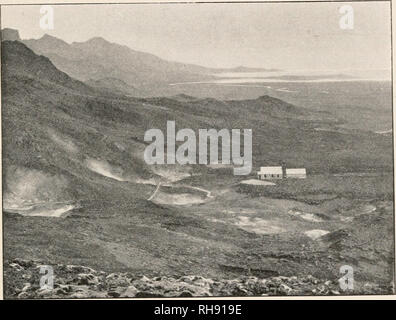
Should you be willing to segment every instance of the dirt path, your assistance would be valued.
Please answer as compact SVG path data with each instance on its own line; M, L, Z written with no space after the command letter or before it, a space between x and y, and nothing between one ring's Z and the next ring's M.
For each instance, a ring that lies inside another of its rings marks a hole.
M207 198L213 198L212 193L211 195L211 191L201 188L197 187L190 186L188 185L183 185L183 187L189 188L191 189L200 191L206 193Z
M209 198L213 198L213 196L211 193L211 191L201 188L187 185L182 185L183 187L188 188L194 190L195 190L206 193L206 197ZM155 197L160 188L161 184L161 182L159 182L155 190L151 196L146 200L151 201L155 198ZM172 184L168 184L165 186L169 186L172 187Z
M159 189L161 185L161 182L158 182L158 184L154 192L147 200L150 201L154 198Z

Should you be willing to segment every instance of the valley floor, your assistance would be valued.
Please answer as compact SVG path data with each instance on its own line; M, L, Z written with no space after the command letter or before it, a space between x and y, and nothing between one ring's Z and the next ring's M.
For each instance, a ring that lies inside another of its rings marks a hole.
M331 294L331 290L338 292L337 280L341 277L340 267L347 264L354 269L354 290L345 294L370 294L377 292L388 294L393 293L393 222L392 177L385 175L312 176L305 180L276 182L276 186L244 185L234 176L220 176L215 170L213 174L192 177L160 187L151 201L147 200L155 191L157 185L147 186L143 194L145 198L141 200L120 198L113 201L83 200L63 217L24 216L10 212L4 212L4 251L6 260L11 261L21 258L49 265L82 265L106 272L126 272L136 279L143 277L170 277L175 281L181 277L194 275L221 281L251 277L259 280L280 277L314 277L319 283L329 281L333 287L321 294ZM8 298L14 297L22 288L17 288L12 283L22 272L12 274L12 268L7 272ZM263 291L259 293L247 290L247 294L283 294L276 291ZM305 294L296 289L293 294ZM235 295L232 290L226 294ZM198 294L193 290L190 294ZM352 186L349 191L344 189Z

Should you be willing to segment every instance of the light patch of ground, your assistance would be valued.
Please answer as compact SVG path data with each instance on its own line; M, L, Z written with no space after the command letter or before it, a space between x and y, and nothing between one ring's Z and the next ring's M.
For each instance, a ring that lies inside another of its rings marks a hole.
M233 210L225 209L221 211L224 213L229 214L236 214L237 212Z
M241 207L240 212L240 213L245 214L253 214L257 213L257 210L255 209L242 209Z
M136 183L141 184L152 185L156 186L157 184L157 183L154 178L148 179L141 179L139 178L135 180Z
M105 161L98 160L94 159L87 159L86 161L86 165L90 170L95 172L99 174L113 179L119 181L128 181L121 176L123 175L119 173L121 172L115 172L117 171L121 171L114 168L109 164Z
M186 171L171 169L173 168L166 168L154 167L153 170L154 173L162 177L168 181L173 182L179 181L183 179L187 178L191 176L191 173Z
M254 179L250 179L248 180L244 180L240 182L241 184L254 185L261 185L272 186L277 184L267 181L260 180Z
M349 216L347 217L342 217L341 215L340 220L343 222L352 222L354 218Z
M366 205L363 207L363 211L362 209L361 214L366 214L374 212L376 209L377 208L373 205Z
M377 207L371 204L362 204L355 207L350 208L350 209L345 211L345 214L347 214L346 218L349 217L352 219L357 216L367 214L374 214L377 209Z
M55 132L55 130L51 129L49 129L48 132L51 139L58 145L67 152L70 153L74 154L78 152L79 151L76 145L74 144L70 138L67 138L63 137Z
M53 201L60 201L65 194L68 184L68 182L66 178L60 175L50 175L38 170L21 167L11 166L5 170L4 189L3 197L4 203L4 207L12 208L15 207L24 207L28 204L32 204Z
M278 226L272 221L266 220L259 218L254 217L252 218L244 216L239 216L241 217L237 217L237 220L236 225L242 229L243 229L249 232L253 232L259 234L275 234L287 231L285 229Z
M183 186L186 187L190 189L200 191L206 193L207 198L212 198L214 197L211 192L211 191L201 188L192 186Z
M329 231L318 229L313 229L315 230L311 230L304 232L304 234L313 240L317 240L318 239L324 235L328 234L329 232Z
M155 200L156 203L164 204L177 205L191 205L196 204L203 203L205 202L205 198L195 195L188 193L173 194L163 193L157 193Z
M265 196L254 198L239 193L229 188L226 192L219 194L216 189L216 201L208 202L205 206L209 207L209 212L217 212L231 215L235 214L250 215L258 215L263 217L274 216L283 218L288 221L291 221L289 210L297 210L305 213L308 212L314 212L314 210L318 210L318 215L315 214L316 218L321 218L319 214L325 214L326 212L317 207L294 200L270 198ZM295 218L293 222L297 222Z
M202 203L209 199L215 197L211 193L211 191L198 187L191 186L187 185L182 185L174 186L170 183L166 183L158 182L156 188L151 196L147 200L151 201L156 197L156 202L165 204L184 205L194 204L198 203ZM205 196L191 193L185 193L183 192L171 194L162 192L160 192L160 187L162 186L170 188L174 187L176 188L180 187L185 188L192 190L199 191L200 194L205 194ZM156 195L159 194L159 197Z
M257 210L249 209L238 208L237 212L236 210L223 209L221 212L223 213L230 214L256 214L257 212Z
M375 133L384 135L388 135L392 134L392 129L388 129L390 130L380 131L375 131Z
M44 204L36 204L18 207L17 206L5 207L4 209L8 211L13 213L17 213L22 215L31 217L35 216L50 217L56 217L58 218L63 216L67 212L77 207L73 204L57 203L46 203Z
M288 211L288 213L294 216L301 217L302 219L314 222L323 222L323 219L321 219L318 217L313 213L303 212L298 210L292 209Z

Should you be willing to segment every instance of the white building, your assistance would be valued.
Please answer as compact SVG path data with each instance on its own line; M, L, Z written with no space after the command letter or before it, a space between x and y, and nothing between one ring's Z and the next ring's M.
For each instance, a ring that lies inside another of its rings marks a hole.
M282 179L283 177L282 167L280 166L272 166L268 167L260 167L260 171L257 172L258 176L258 179L262 180L269 179Z
M286 172L286 178L296 178L305 179L306 177L306 169L304 168L292 168L288 169L287 167Z

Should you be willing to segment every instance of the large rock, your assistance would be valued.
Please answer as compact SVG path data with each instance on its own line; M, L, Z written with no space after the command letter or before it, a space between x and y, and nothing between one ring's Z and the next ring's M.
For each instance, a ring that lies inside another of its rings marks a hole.
M133 286L128 286L126 290L122 293L121 293L120 297L123 298L131 298L136 296L138 292L138 290Z
M73 282L79 285L98 285L100 282L99 277L91 273L79 273L81 274L77 274L77 275L73 280Z

